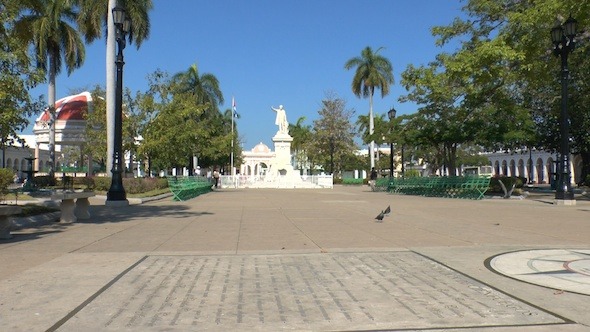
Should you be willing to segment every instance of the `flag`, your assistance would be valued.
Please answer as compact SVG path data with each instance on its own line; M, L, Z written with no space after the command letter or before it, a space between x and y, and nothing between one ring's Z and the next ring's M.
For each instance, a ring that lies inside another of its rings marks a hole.
M236 110L236 103L234 97L232 97L232 111L233 117L238 118L239 118L239 116Z

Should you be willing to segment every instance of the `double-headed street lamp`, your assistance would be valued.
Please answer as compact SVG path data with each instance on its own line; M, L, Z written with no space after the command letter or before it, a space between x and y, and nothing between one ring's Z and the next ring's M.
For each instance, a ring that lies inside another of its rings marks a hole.
M557 173L558 175L555 199L562 200L572 200L574 197L571 185L570 165L569 132L568 99L568 82L569 78L568 61L568 55L575 49L575 43L574 38L577 31L577 21L570 16L564 24L560 24L554 27L551 31L551 38L554 45L553 52L555 56L561 57L561 84L562 88L561 95L561 107L560 130L561 137L560 150L560 158L557 167Z
M121 7L116 6L112 11L113 19L116 31L116 38L118 49L117 57L115 62L116 66L116 85L115 108L114 145L112 175L111 187L107 193L106 205L127 205L128 203L122 181L123 163L122 136L122 85L122 75L124 62L123 59L123 50L126 45L126 36L129 32L131 27L131 21L125 14L125 10Z
M394 167L393 147L393 143L390 137L390 177L393 177ZM392 107L388 112L388 116L390 121L390 125L396 115L396 110Z

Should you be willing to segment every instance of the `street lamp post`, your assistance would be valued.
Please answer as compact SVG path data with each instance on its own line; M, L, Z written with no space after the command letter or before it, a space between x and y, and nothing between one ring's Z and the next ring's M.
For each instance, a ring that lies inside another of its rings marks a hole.
M577 26L577 21L570 16L564 24L560 24L554 27L551 31L551 38L554 45L554 55L561 58L561 107L560 130L561 137L560 150L560 157L557 169L558 179L556 190L555 199L560 200L573 200L574 196L571 184L570 166L569 131L568 100L568 82L569 78L568 61L568 55L575 49L575 43L574 38L576 34Z
M393 177L394 167L393 147L393 142L391 138L390 139L390 177ZM396 110L392 107L388 112L388 115L391 125L391 121L395 118L396 114Z
M116 66L116 85L115 108L114 145L112 175L112 181L107 196L106 205L128 205L128 202L122 181L123 163L122 136L122 85L123 87L122 78L124 61L123 60L123 50L126 45L126 34L130 31L131 23L130 19L126 17L124 8L116 6L112 11L113 19L116 31L116 38L118 49L117 57L115 62Z

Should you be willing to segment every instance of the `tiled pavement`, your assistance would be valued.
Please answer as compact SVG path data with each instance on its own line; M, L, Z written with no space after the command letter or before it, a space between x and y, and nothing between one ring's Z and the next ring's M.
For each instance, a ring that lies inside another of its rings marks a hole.
M0 326L6 331L234 331L278 331L455 330L466 331L590 331L590 297L583 292L590 280L585 254L590 248L590 202L581 200L573 207L552 205L550 197L530 197L525 200L493 199L478 201L400 196L369 192L366 187L336 187L330 190L243 190L223 189L186 202L176 202L166 199L111 211L98 199L91 206L93 217L89 222L66 225L54 224L17 230L13 239L0 241ZM393 212L380 223L373 218L389 204ZM566 282L580 288L569 289Z

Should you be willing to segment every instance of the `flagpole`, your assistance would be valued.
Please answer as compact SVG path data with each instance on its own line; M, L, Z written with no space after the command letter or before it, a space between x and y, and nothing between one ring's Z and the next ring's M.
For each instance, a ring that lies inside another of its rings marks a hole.
M235 101L233 96L232 99L232 106L231 119L232 117L231 126L231 136L232 134L231 144L230 165L231 172L232 178L235 174L234 165L234 121L235 113L234 115L235 109Z

